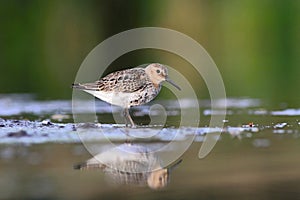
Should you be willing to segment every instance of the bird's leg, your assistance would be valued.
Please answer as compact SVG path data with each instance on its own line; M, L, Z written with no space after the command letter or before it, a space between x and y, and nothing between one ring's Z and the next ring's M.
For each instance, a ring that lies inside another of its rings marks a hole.
M128 127L128 119L126 109L123 110L123 115L125 119L125 126Z
M126 121L126 127L128 123L127 124L128 120L129 120L130 123L132 128L135 128L136 127L130 115L129 110L130 109L126 108L125 107L124 114Z

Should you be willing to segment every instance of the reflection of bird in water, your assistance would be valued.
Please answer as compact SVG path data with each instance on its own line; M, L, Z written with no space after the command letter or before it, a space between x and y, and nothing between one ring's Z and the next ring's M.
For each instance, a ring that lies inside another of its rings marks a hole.
M91 94L96 97L113 105L119 106L125 109L124 114L127 123L129 121L132 127L135 127L134 123L129 113L129 107L141 105L147 103L151 101L157 96L160 91L162 82L166 81L170 83L178 89L181 90L175 83L168 78L168 72L166 66L158 63L153 63L144 68L138 68L128 69L111 73L97 81L92 83L83 83L73 84L72 87L76 89L79 89Z
M128 144L126 143L108 150L99 154L83 163L74 166L74 169L88 170L93 169L100 169L113 180L114 183L121 184L138 185L142 186L147 185L151 188L156 189L163 188L169 183L170 173L174 167L178 165L181 161L181 160L177 162L166 168L162 167L159 157L153 152L149 152L149 149L145 147L140 145Z

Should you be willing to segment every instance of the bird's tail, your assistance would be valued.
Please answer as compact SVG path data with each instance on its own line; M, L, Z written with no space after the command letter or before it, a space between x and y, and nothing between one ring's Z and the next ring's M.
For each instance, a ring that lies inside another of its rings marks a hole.
M85 163L80 163L73 165L73 169L78 169L76 170L81 169L82 169L86 167L88 165Z
M99 85L96 83L82 83L84 84L78 83L79 84L73 83L71 87L75 89L84 90L98 91L99 89Z
M85 86L81 84L75 83L74 82L71 86L71 88L78 89L82 90L85 89Z
M80 163L73 165L73 169L78 170L82 170L97 169L102 169L102 170L106 168L106 165L104 165L100 163L91 163L84 162Z

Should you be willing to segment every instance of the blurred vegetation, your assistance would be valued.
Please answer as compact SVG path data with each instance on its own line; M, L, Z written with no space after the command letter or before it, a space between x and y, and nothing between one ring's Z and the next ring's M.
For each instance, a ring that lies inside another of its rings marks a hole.
M114 0L105 1L89 0L85 1L75 0L52 0L36 1L11 0L0 2L0 21L1 25L0 40L0 93L35 93L41 99L70 98L72 92L70 86L82 61L93 48L107 38L122 31L139 27L154 26L174 29L190 36L204 46L216 63L223 77L228 96L261 98L277 103L285 102L290 105L300 105L300 46L300 1L292 0L281 1L277 0L189 0L185 1L175 0L132 1ZM146 50L129 53L123 56L112 64L110 71L149 62L160 62L170 65L174 64L188 76L197 91L201 99L209 97L202 79L195 76L192 69L187 68L187 63L176 56L166 52Z

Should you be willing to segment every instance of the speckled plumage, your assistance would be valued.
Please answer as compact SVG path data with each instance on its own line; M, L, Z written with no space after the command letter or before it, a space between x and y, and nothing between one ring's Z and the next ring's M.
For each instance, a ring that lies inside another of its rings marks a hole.
M107 175L116 183L120 184L147 185L153 189L157 189L165 187L169 181L170 173L177 165L181 163L181 160L171 164L167 167L163 167L160 157L153 150L142 145L139 145L127 143L109 149L98 154L93 157L85 162L75 165L74 169L86 170L93 169L100 169Z
M102 100L114 105L120 106L128 110L130 107L135 106L141 105L149 102L157 96L161 89L161 84L164 80L169 82L179 89L181 89L167 78L168 74L167 68L163 65L158 63L154 63L149 65L145 68L138 68L128 69L111 73L97 81L92 83L85 83L73 84L73 88L83 90L88 93L89 93ZM134 124L127 110L127 114L132 125Z

